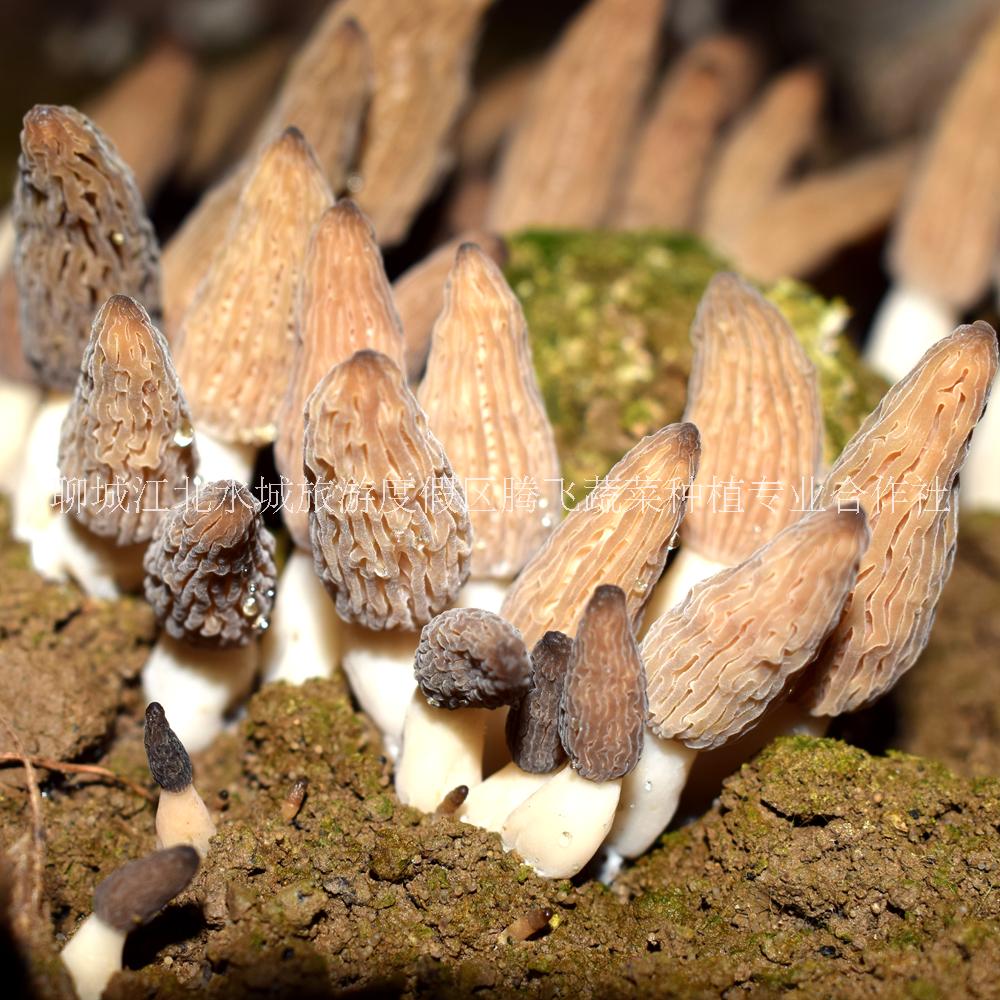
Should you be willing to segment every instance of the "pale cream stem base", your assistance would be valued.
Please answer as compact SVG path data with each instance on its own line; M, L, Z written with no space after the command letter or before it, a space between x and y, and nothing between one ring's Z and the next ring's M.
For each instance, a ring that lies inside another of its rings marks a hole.
M23 464L13 497L12 534L16 540L30 544L40 537L59 512L53 500L62 494L58 456L62 425L70 404L70 395L62 393L50 393L39 405L25 443Z
M83 922L61 952L61 959L69 974L79 1000L99 1000L112 976L122 968L123 952L127 934L112 927L95 914L91 914Z
M0 491L13 495L25 470L26 447L31 427L42 401L42 392L36 385L0 377L0 428L4 429L0 437Z
M537 774L522 770L517 764L511 762L471 789L467 798L456 814L463 822L499 833L509 815L553 777L552 773Z
M155 823L157 849L167 848L178 845L189 845L195 849L203 861L208 852L210 839L216 833L216 826L193 784L178 792L161 789L158 804Z
M957 324L957 317L951 305L904 285L895 285L884 298L875 317L864 354L867 363L891 382L898 381L910 372L926 351L937 341L953 332Z
M205 430L196 430L195 441L199 454L198 477L203 484L220 480L233 480L252 486L250 482L258 450L255 445L224 442ZM178 497L177 502L184 498Z
M643 619L638 638L642 640L654 621L685 599L693 586L726 568L725 564L703 557L688 546L682 546L672 562L655 587L643 614Z

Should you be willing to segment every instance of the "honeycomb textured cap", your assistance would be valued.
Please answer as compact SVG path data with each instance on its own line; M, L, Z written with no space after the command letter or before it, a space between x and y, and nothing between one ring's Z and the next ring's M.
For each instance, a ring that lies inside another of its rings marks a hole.
M159 248L133 176L107 137L75 108L36 104L24 118L13 205L15 236L14 268L20 305L20 328L25 355L43 386L69 392L76 384L96 305L121 292L138 300L157 320L160 313Z
M246 646L267 629L275 591L274 539L263 523L260 504L246 486L230 479L208 483L169 511L160 524L145 557L145 595L160 623L171 637L196 645L223 648Z
M493 709L519 701L527 691L531 670L529 654L518 631L497 615L481 609L455 608L443 612L424 626L415 656L414 671L420 691L432 706L448 709L468 707Z
M169 792L181 792L193 783L193 771L191 761L186 749L168 723L162 704L152 701L146 708L144 726L144 745L150 772L154 780L163 789Z
M815 657L824 639L836 624L857 577L859 563L870 538L864 513L831 509L810 513L786 528L744 562L695 585L687 599L655 621L641 644L648 677L649 726L660 738L675 739L695 749L712 748L732 740L751 727L771 703L788 692L791 683Z
M198 852L190 845L179 845L154 852L119 868L97 886L94 897L94 913L105 923L125 934L148 921L190 884L199 866Z
M616 586L598 586L587 605L571 649L559 715L559 733L571 765L584 778L599 782L625 777L636 765L642 751L644 725L647 709L645 671L632 629L624 592Z
M316 387L307 404L304 444L305 474L311 487L310 536L316 571L335 601L339 617L375 629L417 630L450 605L470 573L471 533L464 493L439 442L428 429L426 417L407 385L401 369L387 356L366 349L333 368Z

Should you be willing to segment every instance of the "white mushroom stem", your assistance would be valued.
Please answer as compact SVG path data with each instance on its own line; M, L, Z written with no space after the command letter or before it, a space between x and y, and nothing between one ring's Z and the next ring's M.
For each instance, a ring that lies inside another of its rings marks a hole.
M500 832L505 821L512 812L537 791L552 777L552 773L533 773L525 771L514 762L510 762L480 784L470 788L467 799L455 814L464 822L495 832Z
M432 813L448 793L460 785L465 785L471 790L482 782L482 762L488 710L480 708L443 709L430 706L418 691L413 698L406 716L401 754L395 777L395 788L400 801L427 813Z
M1000 511L1000 398L1000 386L995 382L993 388L992 402L988 404L972 438L969 453L961 472L961 500L964 506L971 510L984 509Z
M284 681L297 686L312 678L330 678L341 661L340 637L343 625L328 594L316 573L311 553L295 548L290 555L280 578L269 627L262 642L263 679L267 682Z
M52 498L62 493L58 457L62 424L70 404L70 395L61 393L50 393L38 408L24 447L24 459L14 495L12 533L15 539L30 544L40 537L57 513Z
M210 840L216 831L216 826L194 785L190 784L184 790L173 792L161 788L155 821L157 850L178 845L191 845L203 860L207 856Z
M375 631L356 625L344 625L342 633L342 655L341 664L352 691L361 708L380 731L387 756L395 761L401 746L405 721L416 686L413 667L415 651L419 642L419 633L393 630Z
M636 767L623 780L619 806L610 832L603 846L604 864L600 877L602 881L610 881L620 868L623 860L638 857L652 845L672 820L698 751L689 748L679 741L662 739L646 728L642 754Z
M198 475L203 482L209 482L231 479L249 485L256 459L257 449L256 445L225 442L205 431L198 429L196 438L199 456Z
M879 307L865 350L865 360L891 382L895 383L907 375L932 345L952 332L958 323L954 308L933 296L904 285L896 285L889 292Z
M643 619L647 626L682 601L696 584L727 568L726 564L702 556L689 546L682 546L655 587L644 612ZM646 629L641 629L639 635L641 639Z
M621 792L621 778L597 783L582 777L567 764L509 815L500 832L505 849L515 851L543 878L568 878L578 873L595 854L611 829Z
M498 615L509 586L509 581L501 581L490 579L470 579L460 590L455 601L455 607L479 608Z
M99 1000L112 976L121 970L126 933L111 926L95 914L91 914L83 922L63 949L61 955L62 961L68 972L79 1000Z
M0 378L0 425L5 429L0 438L0 491L13 495L24 473L24 458L27 441L33 421L42 401L42 392L37 386L22 381Z
M206 748L224 730L226 713L246 698L252 688L259 660L258 644L254 642L242 647L223 650L190 646L165 634L160 637L143 669L142 676L143 691L148 702L160 702L177 736L189 752L193 753Z

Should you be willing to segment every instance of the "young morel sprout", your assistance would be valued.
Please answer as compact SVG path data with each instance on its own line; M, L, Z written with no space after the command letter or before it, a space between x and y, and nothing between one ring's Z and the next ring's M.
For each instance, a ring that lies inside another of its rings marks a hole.
M415 656L414 671L418 688L406 716L401 753L394 782L401 802L432 813L450 789L462 784L471 789L482 781L483 759L489 711L518 702L527 691L531 667L528 652L517 629L489 611L470 608L455 608L438 615L423 628Z
M164 339L140 304L126 295L116 295L109 298L96 315L73 398L63 423L59 447L59 465L63 481L62 501L69 508L66 516L55 519L35 551L44 551L44 563L39 568L54 576L66 569L86 591L101 596L116 596L116 570L131 569L129 584L141 580L141 554L116 548L147 542L179 492L193 482L197 461L189 410ZM85 531L71 532L66 517L72 517Z
M321 212L331 203L331 195L306 139L296 128L289 128L264 148L246 182L224 245L220 248L176 334L175 357L198 429L202 453L201 474L204 479L229 478L248 481L256 449L274 440L280 406L290 378L295 341L294 303L310 233Z
M122 969L123 950L128 934L151 919L190 884L199 867L199 854L189 846L174 846L148 855L124 865L99 884L95 892L93 913L83 921L61 953L61 959L69 974L79 1000L99 1000L113 975Z
M642 749L646 702L646 681L642 660L634 638L626 595L618 586L598 585L586 607L571 650L559 711L559 733L570 762L510 813L500 831L505 848L517 851L541 876L555 878L575 876L595 854L612 826L624 777L636 766Z
M742 563L695 585L686 599L653 622L641 645L648 681L649 717L640 765L626 778L617 818L605 846L611 868L623 857L635 857L647 850L671 820L697 750L719 747L751 728L771 704L789 692L792 683L817 654L825 638L836 624L856 579L869 534L864 513L831 509L808 514L784 529Z
M168 722L162 705L154 701L145 708L144 743L150 773L160 788L156 817L157 848L172 847L179 844L192 846L201 858L205 857L216 828L203 801L194 787L191 761L187 750Z
M347 638L343 666L357 698L391 747L397 745L414 687L412 660L417 630L450 605L467 579L472 545L464 493L440 444L428 429L426 417L407 385L401 369L387 356L365 349L332 369L317 386L307 405L304 449L306 477L311 486L310 535L315 566L342 619L357 626Z
M653 595L649 618L658 616L682 600L694 583L743 560L806 510L820 462L822 431L816 372L787 321L776 308L736 275L718 274L711 280L702 298L691 329L694 351L685 418L699 428L703 453L680 535L683 546ZM739 504L727 499L731 490L738 490Z
M566 753L559 735L559 710L573 641L559 631L548 631L535 645L531 652L530 685L526 694L510 708L506 719L505 734L511 761L471 790L460 813L462 820L498 833L509 814L548 780L548 776L566 761Z
M143 670L143 685L147 698L165 703L187 747L203 749L222 728L224 713L249 692L258 662L258 640L267 628L275 594L274 538L263 524L260 504L245 485L229 480L206 484L172 509L161 522L145 556L145 594L164 630Z

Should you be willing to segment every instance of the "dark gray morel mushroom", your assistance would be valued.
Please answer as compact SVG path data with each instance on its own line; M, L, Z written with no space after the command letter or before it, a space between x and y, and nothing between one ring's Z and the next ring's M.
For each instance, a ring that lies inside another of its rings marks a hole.
M128 934L148 921L190 884L199 867L199 854L189 846L174 846L128 863L114 872L97 886L94 896L94 912L86 918L63 949L61 957L72 981L79 1000L99 1000L112 976L122 968L123 950Z
M572 647L559 712L559 733L570 762L507 816L501 831L504 847L518 852L542 877L565 878L575 875L594 856L611 827L620 796L622 779L634 768L640 756L647 705L645 672L632 627L626 596L618 586L599 585L587 605Z
M145 556L145 593L164 631L143 670L143 687L148 700L164 702L185 745L191 750L203 749L222 728L223 714L249 691L258 662L258 639L268 627L275 589L274 539L263 523L260 504L245 485L232 480L207 484L172 509L162 521Z
M482 781L482 763L489 711L518 702L528 690L531 667L528 652L518 630L498 616L482 609L456 608L441 613L423 628L415 656L414 671L419 689L411 704L404 724L402 753L396 772L396 791L402 801L426 812L433 812L449 791L460 784L472 789Z

